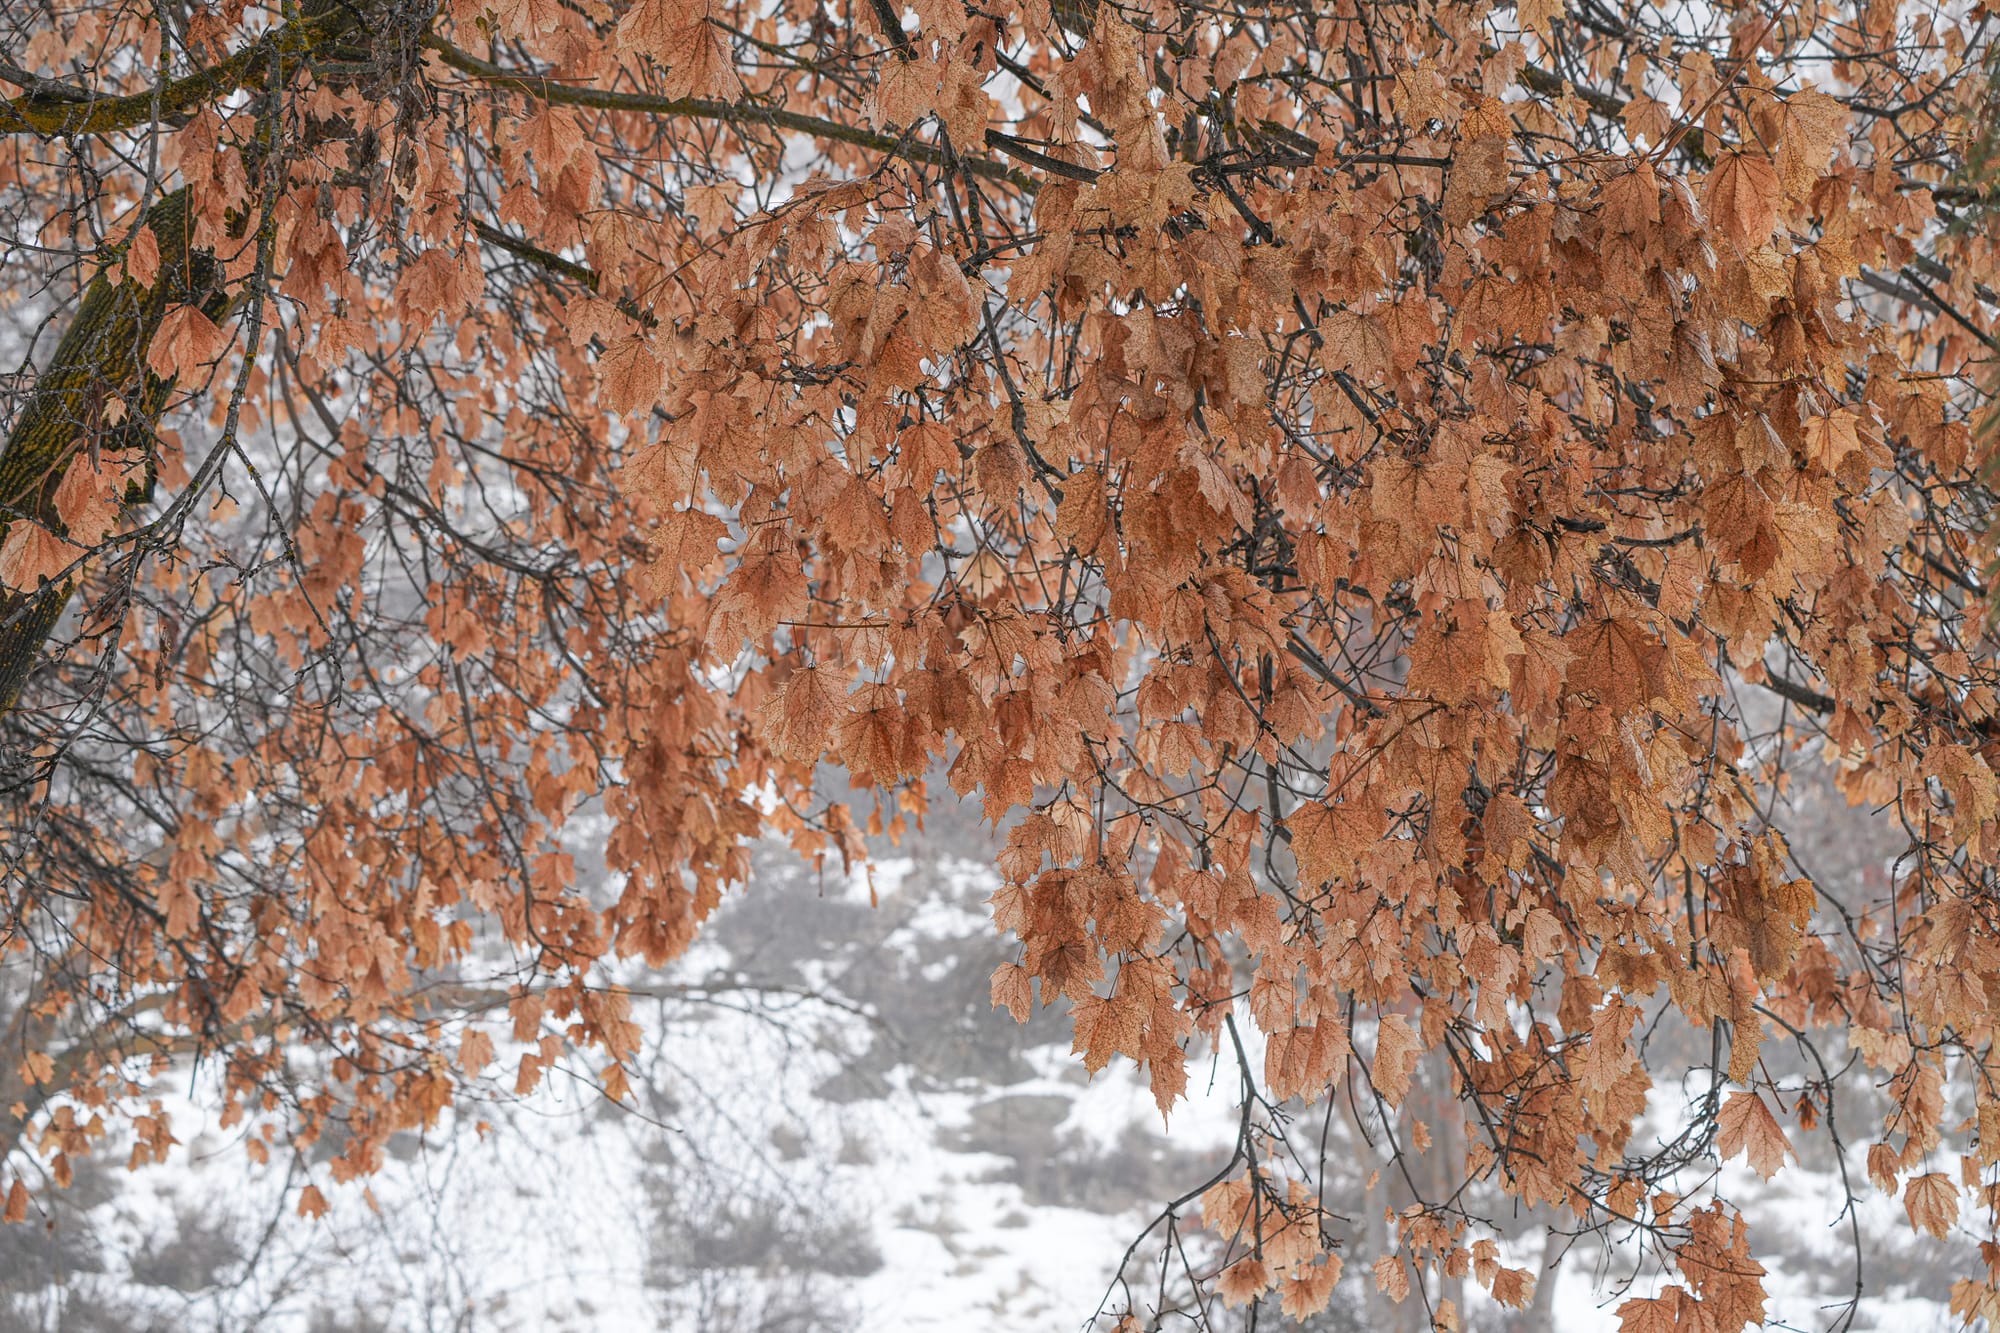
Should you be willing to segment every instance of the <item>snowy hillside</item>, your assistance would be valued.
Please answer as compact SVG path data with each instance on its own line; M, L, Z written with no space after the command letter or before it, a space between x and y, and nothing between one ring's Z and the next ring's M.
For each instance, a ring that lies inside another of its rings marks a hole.
M756 883L724 906L694 953L666 974L630 977L650 1038L631 1100L612 1105L576 1070L527 1097L465 1104L430 1137L406 1136L372 1182L327 1189L331 1211L317 1221L294 1215L302 1163L251 1170L239 1143L187 1104L173 1109L181 1148L170 1165L127 1174L114 1153L97 1156L43 1224L0 1230L0 1330L192 1329L362 1333L374 1330L699 1330L703 1333L1080 1329L1092 1322L1121 1256L1166 1202L1201 1185L1226 1158L1236 1127L1234 1064L1198 1063L1167 1135L1144 1083L1122 1066L1085 1078L1059 1009L1019 1026L989 1006L988 976L1009 954L982 905L995 886L980 836L946 824L881 860L871 882L816 878L777 848L760 857ZM1762 1240L1783 1239L1769 1279L1772 1321L1799 1329L1829 1328L1853 1287L1853 1249L1832 1160L1797 1163L1766 1186L1737 1161L1709 1181L1751 1208ZM1613 1247L1544 1240L1548 1219L1520 1218L1510 1263L1561 1259L1554 1281L1531 1310L1512 1314L1477 1298L1465 1302L1475 1328L1611 1330L1618 1301L1656 1287L1659 1268L1636 1238L1613 1236ZM1944 1330L1949 1265L1911 1239L1897 1203L1875 1194L1860 1221L1872 1297L1854 1314L1855 1329ZM1416 1310L1387 1308L1366 1279L1382 1203L1368 1146L1333 1119L1327 1205L1345 1218L1346 1276L1318 1329L1403 1328ZM1669 1137L1704 1082L1660 1080L1650 1128ZM1134 1276L1157 1271L1157 1250L1140 1247ZM1216 1308L1218 1328L1248 1314Z

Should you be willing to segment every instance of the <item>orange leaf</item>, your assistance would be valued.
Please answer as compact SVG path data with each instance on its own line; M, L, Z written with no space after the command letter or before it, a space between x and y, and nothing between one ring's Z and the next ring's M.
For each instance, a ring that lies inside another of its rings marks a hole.
M1371 1080L1391 1106L1398 1106L1409 1090L1419 1048L1418 1037L1402 1015L1389 1015L1381 1019L1378 1029L1376 1051Z
M794 670L766 701L761 710L761 721L772 748L779 756L801 763L816 763L832 737L835 727L845 713L845 693L832 687L839 678L831 668L807 667Z
M1281 1310L1287 1317L1301 1321L1326 1309L1344 1264L1339 1255L1329 1255L1321 1262L1308 1266L1284 1283Z
M1959 1212L1958 1188L1949 1177L1941 1173L1930 1173L1910 1179L1905 1189L1904 1200L1906 1211L1913 1228L1928 1232L1941 1240L1945 1237L1957 1220Z
M1386 1254L1377 1259L1372 1269L1374 1280L1378 1289L1388 1295L1393 1302L1399 1304L1407 1298L1410 1292L1410 1276L1400 1255Z
M1707 205L1712 218L1743 253L1755 250L1769 240L1777 220L1780 191L1777 171L1762 153L1738 150L1726 153L1710 173L1707 182Z
M1619 1306L1617 1312L1620 1322L1620 1333L1674 1333L1678 1325L1678 1313L1683 1293L1681 1288L1669 1287L1657 1298L1635 1298L1627 1300Z
M491 1036L481 1029L469 1028L461 1038L459 1056L460 1068L469 1075L477 1075L494 1059L494 1045Z
M0 544L0 585L23 592L32 592L45 581L55 582L84 551L37 523L22 519L13 524Z
M84 546L96 545L115 525L121 507L119 501L125 482L125 469L107 457L79 454L71 462L56 490L53 503L69 539Z
M162 378L184 377L193 380L197 372L219 358L229 340L208 316L197 306L182 304L167 312L154 333L147 351L147 364Z
M1495 1274L1491 1287L1493 1298L1501 1305L1516 1309L1525 1309L1531 1303L1537 1279L1526 1270L1502 1268Z
M1792 1145L1760 1096L1752 1091L1737 1090L1731 1092L1717 1118L1718 1131L1717 1146L1720 1155L1725 1161L1741 1153L1746 1154L1750 1166L1763 1178L1770 1179L1781 1166Z
M1020 964L1010 962L999 965L992 974L990 986L992 1006L1005 1007L1016 1022L1025 1022L1030 1015L1032 1003L1032 978Z
M127 248L125 259L125 274L141 286L151 287L158 273L160 262L160 252L157 238L150 225L142 225L134 235Z
M1246 1257L1225 1270L1217 1280L1217 1290L1226 1305L1239 1306L1253 1303L1270 1287L1272 1279L1264 1263L1255 1257Z

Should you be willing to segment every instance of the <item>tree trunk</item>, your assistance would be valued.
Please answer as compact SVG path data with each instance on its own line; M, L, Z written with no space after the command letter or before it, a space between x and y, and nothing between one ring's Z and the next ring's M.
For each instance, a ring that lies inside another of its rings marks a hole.
M199 304L214 318L226 304L214 259L191 246L186 188L162 197L145 215L160 250L160 267L150 288L129 280L114 286L101 275L88 284L76 314L0 449L0 543L16 521L33 521L61 534L64 530L52 499L71 461L82 451L151 443L151 427L171 388L146 369L150 343L168 309L181 303ZM0 716L12 711L44 645L74 591L74 579L35 590L0 589ZM106 410L114 396L124 401L125 419L116 429L106 427Z

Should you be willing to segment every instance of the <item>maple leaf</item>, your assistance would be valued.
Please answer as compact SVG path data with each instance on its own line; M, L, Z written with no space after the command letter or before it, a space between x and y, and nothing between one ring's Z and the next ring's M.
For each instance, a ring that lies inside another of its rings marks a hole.
M1329 1018L1312 1025L1270 1031L1267 1037L1265 1075L1273 1094L1281 1098L1300 1096L1310 1102L1315 1100L1321 1091L1338 1079L1350 1053L1347 1035L1343 1024Z
M922 59L890 62L882 72L874 93L874 121L884 127L905 127L913 125L936 110L943 74L935 62Z
M651 538L654 562L651 587L656 596L666 597L678 590L683 580L697 581L717 563L719 544L729 536L727 525L722 519L699 508L691 506L671 511L663 517Z
M1754 1091L1732 1090L1717 1116L1717 1150L1724 1161L1733 1158L1740 1152L1746 1154L1750 1166L1766 1180L1775 1175L1791 1148L1789 1141L1762 1098Z
M1621 118L1628 132L1633 138L1649 147L1656 147L1666 142L1673 129L1673 112L1670 106L1657 98L1641 93L1630 100L1623 109ZM1656 199L1654 206L1654 221L1658 220Z
M53 503L68 540L83 546L96 545L116 523L125 486L126 469L109 457L84 454L72 459L54 495Z
M1459 149L1447 179L1442 207L1447 226L1461 227L1485 211L1491 201L1504 191L1510 181L1507 154L1509 141L1503 134L1479 135ZM1540 30L1546 35L1548 15L1561 11L1559 0L1524 0L1523 27L1531 26L1531 19L1539 19Z
M1394 349L1381 320L1374 315L1342 310L1331 315L1322 325L1330 354L1358 379L1368 380L1384 374L1391 368Z
M1846 137L1850 111L1842 101L1818 89L1806 88L1785 97L1779 119L1778 170L1787 196L1803 200L1826 167L1828 160Z
M943 67L943 86L937 98L937 108L951 141L956 144L977 144L983 141L984 131L992 113L992 101L983 88L985 74L970 62L953 61Z
M1537 907L1531 910L1522 927L1522 948L1531 957L1545 962L1561 957L1565 943L1565 934L1560 919L1546 908Z
M1072 1008L1074 1033L1073 1052L1082 1056L1086 1071L1094 1074L1104 1067L1114 1055L1138 1056L1143 1028L1143 1012L1129 1000L1115 995L1109 998L1091 995L1078 1001Z
M598 363L605 404L614 411L633 412L650 409L658 400L664 369L644 335L635 333L616 340L605 350Z
M1314 884L1351 876L1364 849L1378 836L1383 822L1365 803L1365 798L1359 795L1340 801L1305 803L1287 819L1291 846L1303 879Z
M1399 1106L1409 1091L1420 1046L1418 1036L1402 1015L1386 1015L1378 1023L1376 1051L1371 1073L1373 1084L1391 1106Z
M1749 150L1732 150L1722 156L1707 178L1707 204L1711 215L1740 252L1750 252L1769 240L1777 220L1781 194L1777 171L1766 156Z
M833 738L834 732L847 710L844 683L831 668L806 667L793 670L764 704L761 715L765 730L775 752L798 763L815 763Z
M1517 0L1517 21L1522 32L1535 34L1546 41L1550 37L1552 20L1563 15L1564 10L1558 0Z
M216 362L229 340L204 311L193 305L183 304L174 307L163 316L147 349L146 363L162 378L184 377L193 380L202 369Z
M1322 1261L1309 1265L1283 1283L1281 1310L1286 1317L1302 1321L1326 1309L1342 1271L1342 1259L1336 1255L1329 1255Z
M708 6L686 0L640 0L619 21L616 32L620 49L640 51L658 61L665 69L662 91L667 98L706 97L734 100L742 95L742 88L721 31L711 23Z
M1156 1051L1149 1045L1147 1064L1149 1086L1164 1122L1179 1099L1185 1094L1188 1083L1185 1054L1176 1044Z
M464 1072L475 1075L483 1071L493 1060L495 1055L494 1046L491 1036L481 1029L469 1028L461 1038L459 1054L460 1067Z
M1372 1275L1377 1289L1387 1295L1393 1303L1400 1304L1410 1295L1410 1276L1402 1256L1395 1254L1385 1254L1376 1260L1372 1268Z
M1245 1257L1223 1271L1217 1279L1216 1289L1226 1304L1232 1306L1248 1305L1259 1299L1272 1286L1272 1278L1263 1262L1255 1257Z
M1577 654L1567 673L1571 688L1592 691L1615 708L1628 708L1666 696L1666 649L1654 634L1635 621L1609 616L1573 633Z
M83 552L81 548L69 543L38 523L22 520L12 524L7 531L4 542L0 542L0 586L31 593L45 581L56 582Z
M871 684L862 686L850 698L837 726L837 742L843 761L857 778L863 777L879 785L888 785L921 772L929 753L926 734L919 718L906 708L901 692L891 685Z
M1503 1268L1495 1272L1490 1288L1495 1301L1506 1308L1525 1309L1532 1303L1537 1280L1528 1270Z
M552 32L560 25L561 7L557 0L490 0L500 32L530 37Z
M1899 1155L1889 1144L1878 1142L1869 1146L1866 1155L1866 1171L1871 1181L1886 1194L1895 1194L1900 1173Z
M1685 1293L1682 1288L1669 1287L1658 1297L1629 1299L1621 1303L1616 1312L1620 1322L1620 1333L1674 1333L1679 1325L1679 1312Z
M142 224L134 233L126 249L124 265L124 274L143 287L152 287L158 274L161 259L157 235L149 224Z
M1959 1193L1956 1184L1943 1173L1931 1173L1910 1178L1903 1193L1906 1213L1913 1228L1944 1240L1959 1217Z

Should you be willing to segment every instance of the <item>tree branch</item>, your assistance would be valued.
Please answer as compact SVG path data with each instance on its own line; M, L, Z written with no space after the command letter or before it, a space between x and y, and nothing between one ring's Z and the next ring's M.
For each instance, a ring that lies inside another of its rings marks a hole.
M1780 676L1766 672L1765 678L1758 682L1764 688L1797 705L1817 714L1831 714L1838 704L1834 698Z
M281 26L218 64L144 92L118 97L100 97L36 80L24 95L0 104L0 133L34 133L45 137L112 134L171 119L262 79L273 53L304 56L359 24L358 11L338 6L328 12ZM14 76L26 71L0 70L10 82L23 82Z
M953 153L929 144L755 103L738 104L700 98L670 98L649 94L621 92L560 83L545 75L513 71L478 58L431 33L421 43L450 67L490 85L510 88L548 103L652 115L677 116L736 124L760 124L853 145L941 169L962 168L977 176L1008 183L1032 194L1038 183L1003 163ZM1011 156L1022 156L1023 149L1003 147ZM1063 163L1067 174L1086 170Z

